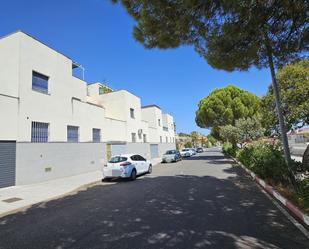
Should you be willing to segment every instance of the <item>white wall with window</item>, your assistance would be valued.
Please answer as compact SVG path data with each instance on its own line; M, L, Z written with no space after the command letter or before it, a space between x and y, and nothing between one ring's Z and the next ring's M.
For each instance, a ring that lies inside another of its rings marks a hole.
M22 142L31 142L33 138L32 133L32 122L36 122L49 124L49 131L48 142L63 142L67 141L67 125L80 126L80 142L85 142L92 141L92 127L103 128L105 112L104 114L104 108L87 103L87 82L72 76L72 68L73 64L72 60L31 37L21 32L17 32L9 36L0 39L0 65L7 69L0 74L0 102L5 101L4 105L0 105L0 114L4 112L9 113L8 118L10 124L5 124L5 129L7 134L11 134L9 139L15 139ZM6 137L1 132L0 136ZM10 54L6 53L9 48Z
M161 110L159 106L155 105L148 105L150 106L146 106L142 107L142 116L143 120L147 121L149 125L149 136L150 134L149 142L161 142L163 141L162 137L165 137L167 133L165 132L163 128L163 124L162 119L163 121L163 115Z
M108 92L112 89L101 91L102 83L89 84L73 75L73 69L77 66L71 59L24 33L19 31L5 37L0 38L0 67L5 69L0 73L0 116L4 117L0 123L0 140L16 140L17 147L16 170L18 184L25 184L35 181L45 180L99 169L102 164L106 152L104 142L125 142L130 145L132 149L141 149L147 154L149 150L149 144L158 144L168 134L164 134L162 111L158 106L151 106L147 108L141 108L141 98L125 90ZM79 157L74 157L78 153Z

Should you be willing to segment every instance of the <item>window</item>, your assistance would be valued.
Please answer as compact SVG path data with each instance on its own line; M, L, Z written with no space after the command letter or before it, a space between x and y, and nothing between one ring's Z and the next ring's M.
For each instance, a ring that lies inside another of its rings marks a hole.
M92 135L93 139L91 140L96 143L102 142L101 141L101 130L99 129L93 128L92 131Z
M146 134L143 134L143 142L146 143L147 143L147 138Z
M160 136L160 143L162 143L162 136Z
M134 144L136 141L136 133L131 133L132 141Z
M158 119L158 126L161 126L161 121L162 120Z
M134 155L130 157L132 159L130 160L137 161L146 161L146 159L139 155Z
M37 91L44 93L48 93L48 83L49 77L48 77L44 75L33 71L32 74L32 89L36 91Z
M101 86L99 88L99 95L105 94L104 93L104 88L105 87Z
M31 133L31 142L48 142L49 132L49 124L47 123L36 122L32 122Z
M79 140L79 127L77 126L67 126L67 142L78 142Z
M136 155L137 160L140 161L145 161L147 160L143 157L139 155Z
M130 108L130 116L133 120L135 117L134 109L132 108Z
M166 143L168 143L168 137L166 137Z
M127 161L127 157L115 156L111 158L108 162L111 163L117 163Z

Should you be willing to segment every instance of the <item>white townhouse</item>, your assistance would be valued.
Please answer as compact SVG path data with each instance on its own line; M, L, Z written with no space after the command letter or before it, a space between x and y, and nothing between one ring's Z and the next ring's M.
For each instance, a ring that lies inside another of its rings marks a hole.
M141 108L141 99L125 90L115 91L100 83L89 84L75 76L74 71L82 69L78 64L68 57L58 52L25 33L18 31L0 39L0 159L0 187L33 183L97 170L101 169L107 159L113 154L128 152L139 153L150 159L159 158L166 149L175 148L175 138L173 117L167 114L162 114L160 108L156 108L153 118L146 110L151 108ZM152 123L156 120L161 123Z

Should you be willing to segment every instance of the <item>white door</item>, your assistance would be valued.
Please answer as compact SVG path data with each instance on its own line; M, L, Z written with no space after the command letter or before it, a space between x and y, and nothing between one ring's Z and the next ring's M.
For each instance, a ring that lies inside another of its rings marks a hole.
M137 155L137 157L140 162L141 167L142 171L143 172L147 172L148 170L148 165L146 159L139 155Z

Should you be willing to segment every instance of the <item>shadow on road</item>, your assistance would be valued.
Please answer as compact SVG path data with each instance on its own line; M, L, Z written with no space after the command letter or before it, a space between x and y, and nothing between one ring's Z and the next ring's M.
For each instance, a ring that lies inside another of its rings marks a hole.
M221 155L195 155L197 156L188 157L183 159L183 160L188 161L205 161L206 163L215 164L235 164L235 162L231 159L227 159L225 156Z
M219 179L209 176L180 175L172 176L147 177L140 178L133 182L125 181L119 181L111 185L98 185L71 196L37 205L23 212L0 219L0 248L131 248L262 248L309 248L308 242L258 189L250 180L243 176L242 170L237 167L231 167L225 172L238 176L225 179ZM221 157L207 157L203 160L221 161Z

